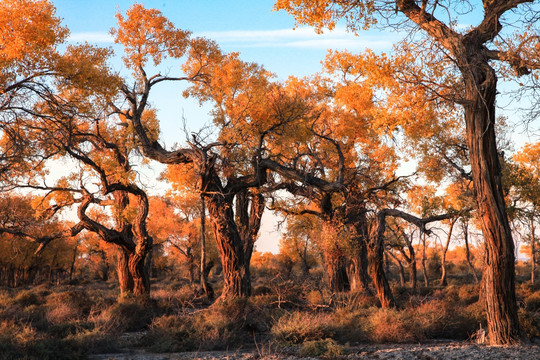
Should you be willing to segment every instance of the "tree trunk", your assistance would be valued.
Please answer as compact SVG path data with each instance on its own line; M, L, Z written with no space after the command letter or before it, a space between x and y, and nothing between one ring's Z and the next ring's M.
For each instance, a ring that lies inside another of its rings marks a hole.
M442 252L441 261L442 275L441 273L440 285L443 286L447 286L447 277L446 260L446 256L448 251L451 238L454 226L456 222L457 218L455 218L451 220L449 229L446 242Z
M128 262L129 264L129 255L126 250L119 248L117 254L117 262L116 266L117 274L118 281L121 295L127 295L133 293L134 284L133 279L130 272Z
M329 289L334 293L342 292L350 290L350 286L349 281L347 274L347 262L345 257L333 254L325 253L324 256L327 272Z
M485 241L486 260L483 281L485 287L489 341L493 344L510 344L520 340L520 330L515 292L515 265L514 244L507 216L501 180L501 168L498 156L495 134L495 104L497 77L487 60L480 57L484 49L471 43L466 49L467 53L466 61L460 65L465 85L466 101L464 106L467 136L472 174L479 217Z
M149 296L150 292L150 267L148 262L146 256L136 252L129 256L129 270L133 280L133 294L140 296Z
M221 258L224 283L221 299L235 298L249 296L251 292L251 285L249 275L245 261L242 241L235 222L232 207L232 199L221 194L214 192L206 198L206 202L210 217L213 226L217 247Z
M201 253L200 264L200 285L203 292L209 299L214 299L214 292L212 287L208 281L208 275L206 261L206 206L204 197L201 195L200 199L201 211L200 219L201 223L200 236L200 249Z
M238 226L238 230L241 238L243 251L244 261L246 267L247 277L250 280L250 264L255 242L257 239L265 206L265 199L260 193L246 190L236 193L236 214Z
M398 265L400 281L400 284L403 288L405 285L405 275L404 268L402 263L397 256L390 252L387 252L394 260L397 265Z
M73 254L71 264L70 263L69 280L71 281L73 280L73 276L75 268L75 264L77 257L77 245L79 244L76 244L73 250Z
M368 245L368 265L370 274L380 302L383 308L395 307L395 301L386 277L384 270L384 263L383 259L384 255L384 238L383 238L385 226L385 216L380 214L379 212L371 225L370 237Z
M409 251L409 265L408 263L409 270L409 274L411 282L411 288L414 290L418 289L417 288L417 268L416 253L413 246L410 238L406 236L407 247Z
M370 293L369 286L369 276L367 266L367 250L365 250L363 254L352 257L349 265L350 273L349 280L350 278L350 287L351 291L360 291Z

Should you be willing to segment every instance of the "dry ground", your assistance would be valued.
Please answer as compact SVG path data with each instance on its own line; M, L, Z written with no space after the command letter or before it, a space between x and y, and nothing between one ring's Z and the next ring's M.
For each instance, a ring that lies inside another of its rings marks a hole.
M540 360L540 346L533 344L528 344L517 346L492 347L464 342L435 342L437 343L415 344L369 344L351 347L347 350L347 354L336 357L336 359L378 359L423 360L478 359L488 360L495 359ZM295 349L274 349L262 346L260 349L200 352L192 352L165 354L151 354L143 352L138 352L119 354L106 354L90 356L91 360L165 360L188 359L235 359L239 360L264 359L314 359L314 357L301 357L291 354L296 352Z

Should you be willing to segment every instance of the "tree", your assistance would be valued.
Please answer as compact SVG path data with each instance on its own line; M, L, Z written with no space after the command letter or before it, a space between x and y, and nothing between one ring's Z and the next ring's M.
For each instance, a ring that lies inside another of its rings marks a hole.
M420 80L419 85L429 84L435 96L443 97L459 104L463 107L476 202L480 214L486 249L486 265L484 277L488 323L489 341L493 344L505 344L519 341L520 333L515 294L514 247L505 207L501 181L501 172L495 138L495 102L497 91L497 75L492 62L500 63L503 75L509 75L512 69L517 76L523 76L538 68L537 46L538 37L534 27L537 20L534 8L528 5L532 0L506 0L482 1L483 15L478 25L463 30L459 29L460 16L464 14L462 3L451 1L445 6L440 6L439 1L423 1L419 3L413 0L381 1L331 1L310 2L303 0L277 0L276 9L286 9L295 16L298 22L314 25L319 29L325 26L332 28L337 20L344 17L353 30L370 27L378 23L388 27L397 26L402 29L419 28L426 37L417 41L414 50L419 50L423 45L427 45L419 58L431 61L447 62L454 73L461 76L455 87L448 87L436 78L429 79L424 83ZM503 32L503 24L510 19L516 32ZM466 13L474 10L473 2L466 2ZM442 20L446 15L447 21Z
M506 163L506 180L512 188L509 190L515 194L509 205L511 215L524 220L529 229L529 236L528 243L530 247L531 277L531 283L534 284L537 259L537 249L536 226L539 213L540 197L540 143L527 144L518 152L513 157L514 163Z
M265 180L265 173L255 166L260 156L266 130L280 124L283 120L274 110L271 96L267 96L269 88L269 73L260 66L241 61L236 53L223 54L214 42L200 38L191 39L189 32L178 29L157 10L147 9L136 3L127 12L125 17L118 13L119 28L115 31L116 41L124 46L126 65L133 71L132 86L127 81L121 88L128 107L117 106L116 111L132 124L138 137L141 152L147 157L165 164L192 164L197 175L197 189L204 197L213 227L222 263L225 283L221 298L249 296L251 289L249 273L249 264L254 242L257 236L264 205L264 197L256 190ZM194 136L188 147L178 147L174 150L167 150L153 138L143 124L141 116L148 107L148 99L152 88L159 83L186 80L190 85L184 95L196 97L202 102L209 101L214 105L213 120L219 134L218 141L206 143L198 136ZM157 67L165 54L172 59L181 59L185 54L187 59L182 66L183 76L148 75L146 65L151 59ZM263 121L251 121L259 118Z
M73 263L77 255L76 251L78 239L71 238L71 233L64 231L61 221L55 216L48 217L35 210L34 204L40 201L39 197L18 194L10 192L0 194L0 245L2 256L0 256L0 280L4 285L13 287L25 284L33 284L46 280L57 282L73 275Z

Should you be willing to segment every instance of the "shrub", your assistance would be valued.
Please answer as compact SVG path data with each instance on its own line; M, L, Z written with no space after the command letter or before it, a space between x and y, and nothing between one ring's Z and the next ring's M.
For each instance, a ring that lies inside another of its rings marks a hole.
M478 324L475 317L468 316L467 312L459 311L451 302L440 299L436 299L421 304L414 309L413 320L413 328L415 332L415 337L419 339L425 338L466 339L474 332Z
M477 303L479 300L480 290L480 286L475 284L467 284L459 287L458 295L459 297L460 302L466 305L471 305L469 304Z
M152 352L156 352L160 353L167 352L179 352L195 350L199 347L200 343L197 338L193 324L192 317L187 316L169 315L165 315L160 317L155 318L150 326L149 330L141 340L140 344L148 350Z
M526 309L530 311L536 311L540 310L540 291L536 291L525 297L524 302Z
M304 357L323 356L334 357L344 354L344 347L338 344L335 340L331 339L326 339L320 340L307 341L303 343L299 351L299 356Z
M23 307L25 307L33 305L39 305L43 303L44 301L45 300L36 293L30 290L23 290L16 295L13 301L14 303Z
M268 330L271 317L266 308L254 306L248 299L234 299L218 302L209 308L194 313L182 315L165 315L154 319L148 332L141 341L141 345L152 351L162 352L173 351L187 351L197 349L211 350L216 349L225 349L234 346L239 346L252 342L255 333Z
M407 312L401 312L395 309L380 309L374 312L369 318L368 327L368 332L371 340L379 343L390 342L401 343L416 340L415 336L417 333L413 331L412 322Z
M536 338L540 338L540 317L538 314L534 314L524 309L519 309L518 314L521 327L524 333L529 339Z
M153 316L153 311L152 307L135 299L125 299L106 309L93 319L98 329L107 333L119 333L142 330L149 325Z
M59 324L87 317L93 304L86 293L81 291L64 291L66 292L55 293L48 296L46 306L47 304L47 318L50 323L55 324Z
M293 344L298 344L312 340L319 340L333 337L335 333L335 329L332 325L333 321L331 314L316 314L296 311L280 318L274 325L271 330L272 334L278 341Z

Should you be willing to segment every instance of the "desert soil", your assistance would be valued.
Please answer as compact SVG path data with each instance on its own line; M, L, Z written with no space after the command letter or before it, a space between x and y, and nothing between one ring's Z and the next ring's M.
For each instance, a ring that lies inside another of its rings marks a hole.
M485 360L497 359L540 360L540 346L533 344L528 344L516 346L492 347L465 342L439 342L437 343L415 344L368 344L351 347L347 349L347 354L336 358L341 359L379 359L420 360L480 359ZM264 346L258 349L250 349L222 351L176 353L162 354L153 354L142 352L136 352L117 354L104 354L91 356L90 359L97 360L165 360L188 359L225 359L230 360L273 359L280 360L311 359L307 357L299 357L294 349L269 348Z

